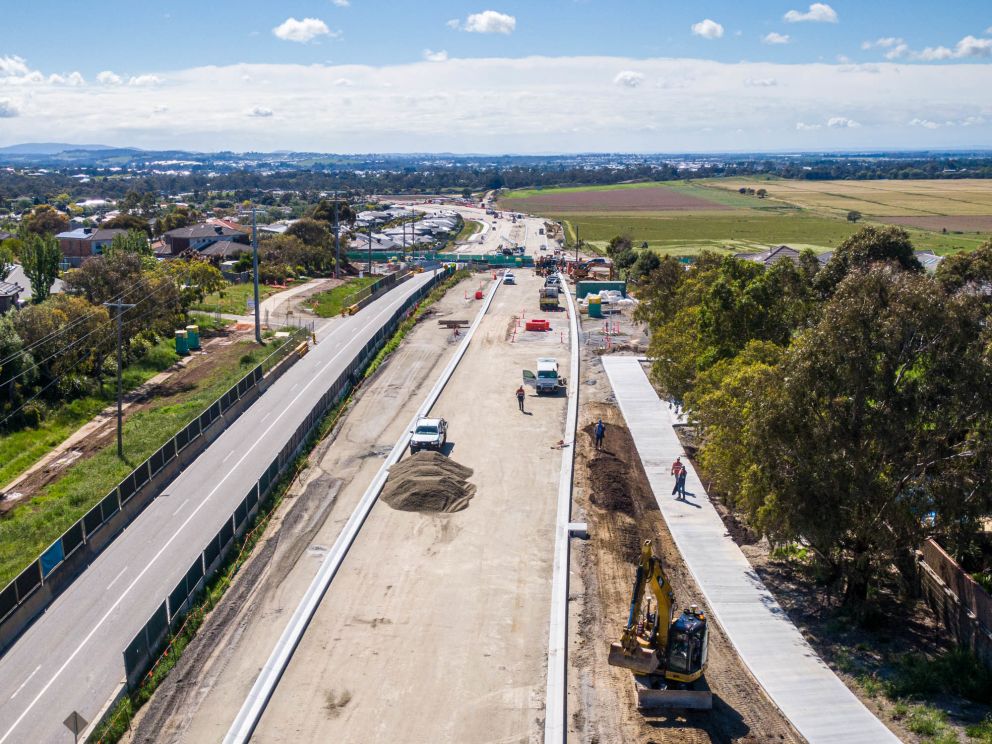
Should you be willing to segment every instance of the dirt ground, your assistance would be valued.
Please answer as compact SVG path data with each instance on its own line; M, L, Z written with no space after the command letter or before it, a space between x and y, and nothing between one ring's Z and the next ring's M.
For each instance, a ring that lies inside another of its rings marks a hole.
M649 716L638 713L631 672L607 665L609 642L618 640L629 606L631 586L642 541L653 539L676 593L677 608L696 603L708 610L678 553L660 512L598 356L601 351L598 341L584 347L582 363L583 396L579 417L580 434L576 452L573 521L587 521L590 538L586 541L573 540L569 645L569 741L596 743L617 742L797 742L803 741L753 680L716 622L711 622L706 682L715 697L711 712L681 711ZM594 451L591 429L600 417L608 428L602 452ZM640 340L640 331L627 320L621 322L621 337ZM600 323L585 321L587 329L600 328Z
M519 285L502 287L458 369L432 412L449 420L448 457L474 471L469 479L477 491L465 509L451 514L397 511L378 501L314 618L255 733L255 741L530 742L542 738L549 610L557 486L562 450L553 447L562 437L566 396L526 397L526 413L519 412L514 394L523 367L533 368L537 356L556 356L564 365L569 341L564 313L553 318L553 332L506 335L507 324L522 310L535 317L539 280L526 270L518 274Z
M174 403L223 366L235 364L244 351L237 346L239 341L251 339L250 333L236 331L231 328L213 333L204 339L203 350L182 359L147 383L126 394L123 399L123 417L125 421L137 412ZM61 478L70 467L93 456L113 442L116 431L116 404L106 408L68 439L66 443L8 485L3 491L11 497L0 499L0 514L7 513L20 504L27 502L43 488Z
M477 492L465 510L450 515L400 512L378 503L317 614L254 740L259 741L382 741L382 731L398 741L491 740L487 732L494 726L506 731L503 741L538 739L543 700L555 484L560 453L549 446L561 437L565 398L527 398L533 417L518 413L513 395L522 360L554 352L549 333L542 342L520 341L510 354L503 332L509 316L527 303L500 295L435 412L449 419L450 457L474 469ZM437 318L472 319L479 304L462 298L479 284L478 276L454 288L363 389L355 405L311 459L311 466L281 506L264 540L171 675L139 716L132 741L213 742L222 738L282 629L357 501L448 358L458 338L438 325ZM492 456L522 441L533 454L525 458ZM454 710L449 701L458 696L471 700ZM525 295L536 294L521 287L505 289Z

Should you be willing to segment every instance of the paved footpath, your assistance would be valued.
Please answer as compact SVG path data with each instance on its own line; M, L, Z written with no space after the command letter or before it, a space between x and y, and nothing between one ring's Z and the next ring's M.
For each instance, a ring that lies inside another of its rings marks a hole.
M617 400L637 448L653 492L677 546L716 619L757 681L798 731L811 743L877 744L899 741L861 702L818 657L753 570L740 548L734 543L705 492L694 468L688 463L687 491L694 494L684 503L671 496L673 481L670 471L674 458L685 455L673 428L671 412L653 390L637 357L603 356L603 362Z

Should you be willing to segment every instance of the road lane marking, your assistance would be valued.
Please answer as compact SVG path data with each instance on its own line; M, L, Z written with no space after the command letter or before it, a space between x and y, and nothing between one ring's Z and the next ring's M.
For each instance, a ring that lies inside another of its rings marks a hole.
M186 498L177 508L172 514L172 516L176 516L188 502L190 498Z
M227 461L235 452L235 450L232 450L223 458L222 463Z
M38 665L32 672L17 689L11 696L10 699L13 700L22 690L27 684L30 680L40 669L42 665Z
M107 587L107 591L117 582L126 571L128 567L126 565L110 583Z
M318 374L313 375L302 391L291 401L283 407L281 412L255 440L255 444L250 447L231 470L225 475L193 511L170 538L146 564L144 568L127 587L63 663L0 739L0 744L4 744L15 730L87 644L162 555L180 535L210 499L234 472L238 471L241 465L258 445L265 441L266 436L312 384L320 380L327 369L341 354L341 351L330 358ZM364 328L373 323L383 316L395 311L395 307L406 301L407 295L400 299L392 302L360 327ZM359 337L353 335L352 342ZM430 280L431 275L423 274ZM350 316L355 319L361 316Z

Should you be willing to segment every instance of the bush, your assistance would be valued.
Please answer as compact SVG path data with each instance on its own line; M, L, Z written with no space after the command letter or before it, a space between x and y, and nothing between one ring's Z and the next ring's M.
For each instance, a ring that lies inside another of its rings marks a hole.
M941 693L951 693L982 704L992 704L992 673L971 652L964 649L954 649L932 660L921 654L909 654L899 659L895 672L887 684L887 696L892 697L906 697L931 695Z

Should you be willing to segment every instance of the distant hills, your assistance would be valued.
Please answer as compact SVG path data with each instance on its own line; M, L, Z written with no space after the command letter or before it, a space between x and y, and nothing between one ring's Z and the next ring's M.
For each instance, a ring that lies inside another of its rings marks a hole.
M119 149L110 146L95 144L42 143L24 143L4 147L0 147L0 153L14 155L53 155L69 151L97 151Z

